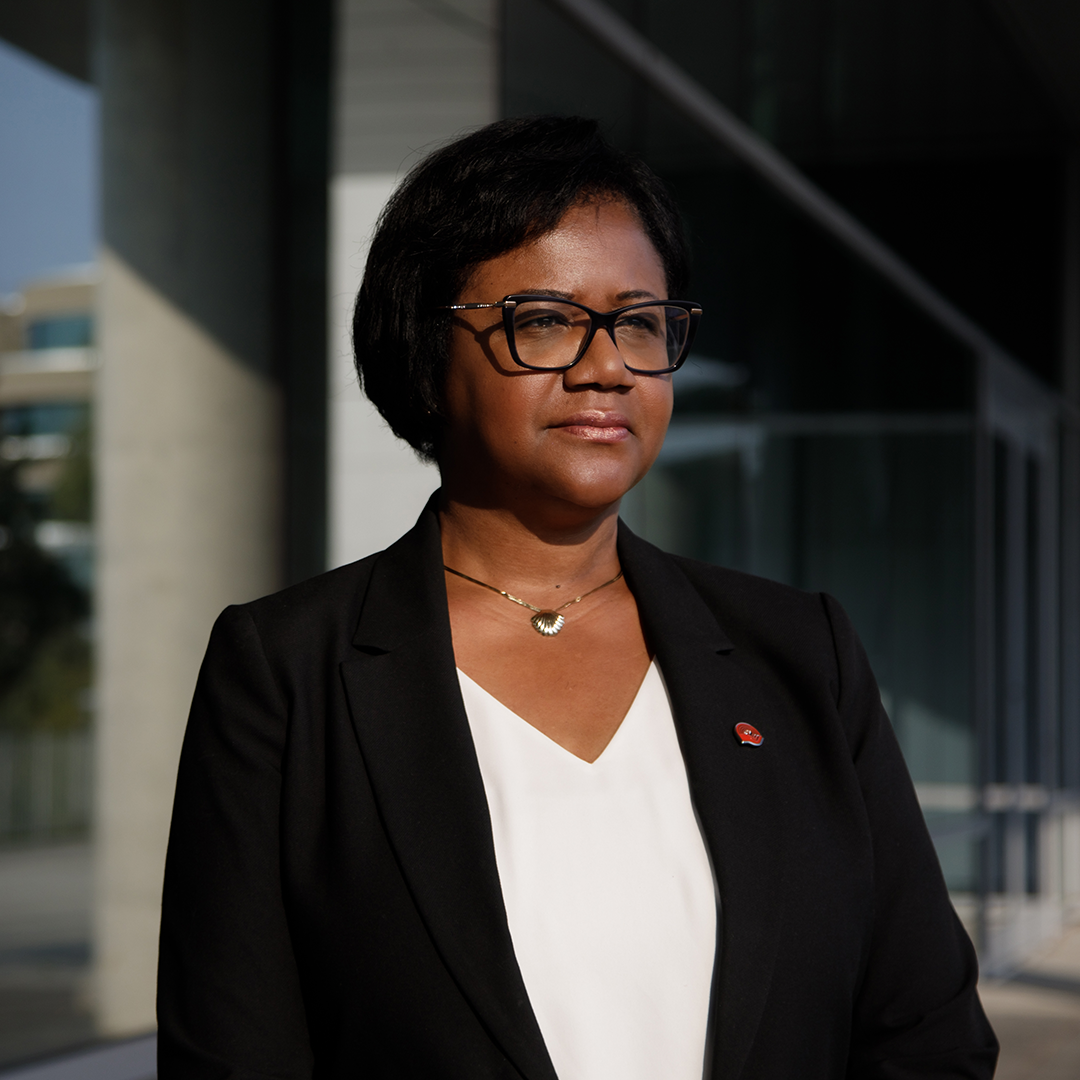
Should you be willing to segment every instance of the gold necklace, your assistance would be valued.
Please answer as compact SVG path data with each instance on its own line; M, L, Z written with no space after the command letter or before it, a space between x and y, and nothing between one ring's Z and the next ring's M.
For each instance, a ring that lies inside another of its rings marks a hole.
M469 576L444 564L444 570L459 577L488 589L523 607L535 612L530 621L535 630L543 636L553 636L559 633L565 622L565 618L559 613L596 592L618 581L624 575L621 570L615 577L554 609L542 609L491 585Z

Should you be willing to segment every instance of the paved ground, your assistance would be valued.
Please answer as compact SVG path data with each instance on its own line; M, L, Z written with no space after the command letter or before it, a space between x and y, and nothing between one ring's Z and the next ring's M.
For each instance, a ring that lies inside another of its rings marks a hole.
M84 1044L94 1037L93 1025L86 998L89 952L90 849L85 843L0 849L0 1066Z
M1002 1052L995 1080L1080 1080L1080 927L1074 927L1064 938L1031 960L1015 978L1006 982L986 981L980 989L984 1005L1001 1042Z

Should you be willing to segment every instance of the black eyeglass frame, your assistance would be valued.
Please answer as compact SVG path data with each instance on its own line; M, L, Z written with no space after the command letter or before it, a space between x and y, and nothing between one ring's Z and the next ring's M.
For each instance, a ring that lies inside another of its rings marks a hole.
M618 308L606 313L598 312L581 304L561 297L539 294L509 294L499 302L441 305L436 309L450 311L501 308L510 354L515 363L524 368L537 371L565 371L577 364L588 350L598 329L606 330L618 350L618 343L614 333L616 319L627 312L644 307L666 306L682 309L690 315L687 333L680 354L674 363L664 368L641 369L632 367L624 361L624 365L632 374L657 375L674 372L682 365L689 353L702 312L701 306L693 302L674 300L656 300L644 301ZM590 316L590 327L575 358L570 363L554 366L546 366L527 363L518 356L514 328L514 312L519 303L545 301L576 307Z

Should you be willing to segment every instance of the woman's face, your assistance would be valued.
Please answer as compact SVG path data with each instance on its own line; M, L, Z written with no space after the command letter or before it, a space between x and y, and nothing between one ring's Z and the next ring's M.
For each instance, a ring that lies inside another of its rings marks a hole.
M449 364L441 409L446 425L439 464L448 494L474 505L510 508L522 500L537 509L543 504L596 510L612 505L645 475L660 450L671 414L672 388L669 375L636 375L627 370L609 334L599 331L578 364L564 371L533 371L515 365L508 351L500 308L455 312ZM569 210L554 230L539 239L478 266L456 303L492 302L514 293L556 294L602 312L643 300L669 298L662 263L633 210L621 201L584 203Z

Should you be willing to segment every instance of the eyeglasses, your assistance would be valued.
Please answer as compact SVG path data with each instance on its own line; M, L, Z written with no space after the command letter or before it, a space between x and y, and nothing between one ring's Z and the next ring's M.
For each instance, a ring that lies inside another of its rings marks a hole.
M636 303L604 313L558 297L513 293L497 303L471 303L439 306L438 310L464 310L501 308L509 352L516 364L532 370L566 370L578 362L588 349L597 331L603 329L611 336L628 370L638 374L660 374L675 371L687 357L702 312L699 306L691 302L671 300Z

